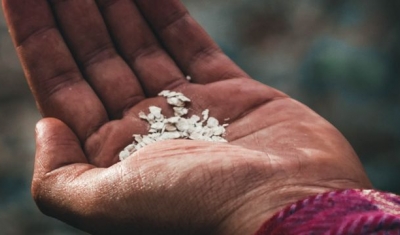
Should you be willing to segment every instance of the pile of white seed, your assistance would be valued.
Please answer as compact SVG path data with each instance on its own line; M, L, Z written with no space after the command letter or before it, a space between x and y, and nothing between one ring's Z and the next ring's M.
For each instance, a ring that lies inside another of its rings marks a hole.
M161 108L154 106L149 107L149 112L147 115L143 112L139 112L139 117L149 123L150 127L147 135L133 134L134 139L133 143L127 146L120 152L119 157L121 161L125 159L138 150L148 145L159 141L175 139L185 139L218 142L228 142L223 137L225 133L225 127L229 125L227 124L220 125L217 119L209 116L209 110L207 109L202 112L202 117L195 115L193 115L189 118L184 117L188 114L188 109L184 106L192 101L181 93L167 90L162 92L158 95L166 98L168 104L174 109L174 116L168 118L163 115Z

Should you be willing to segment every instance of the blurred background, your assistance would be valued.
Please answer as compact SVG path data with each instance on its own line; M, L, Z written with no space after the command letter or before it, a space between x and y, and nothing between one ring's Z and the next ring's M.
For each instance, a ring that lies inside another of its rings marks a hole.
M348 139L359 155L370 177L376 188L400 194L400 1L396 0L243 0L183 0L192 14L205 28L231 58L256 79L266 84L280 89L309 106L336 126ZM4 18L1 14L0 19L0 228L0 234L12 235L27 234L85 234L41 214L30 197L30 183L32 172L34 153L34 125L40 118L26 83L8 33Z

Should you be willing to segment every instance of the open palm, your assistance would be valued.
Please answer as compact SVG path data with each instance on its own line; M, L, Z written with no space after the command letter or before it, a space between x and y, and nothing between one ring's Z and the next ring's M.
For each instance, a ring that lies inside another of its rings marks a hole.
M369 182L352 148L337 130L311 110L276 90L252 80L225 55L188 13L179 0L68 0L3 0L4 8L13 38L31 89L44 118L37 126L37 148L35 172L32 188L35 199L44 212L91 233L164 234L249 234L281 207L308 195L339 188L370 187ZM152 105L162 107L167 115L172 113L164 99L156 96L162 90L178 90L191 99L190 114L199 114L205 109L210 109L210 115L222 121L229 120L226 137L230 144L180 140L159 142L142 149L123 162L118 162L118 153L132 141L132 134L145 134L149 127L137 115ZM186 75L192 76L192 82L185 80Z

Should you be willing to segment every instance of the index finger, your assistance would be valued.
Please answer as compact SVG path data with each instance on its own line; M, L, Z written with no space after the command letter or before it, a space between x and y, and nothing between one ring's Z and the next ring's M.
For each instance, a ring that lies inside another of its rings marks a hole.
M33 1L19 0L3 0L3 7L10 31L26 76L39 108L44 117L54 117L59 119L66 123L77 135L82 142L95 131L102 124L108 120L107 114L101 102L87 82L83 78L78 67L75 62L58 29L53 16L51 9L46 0L37 0Z

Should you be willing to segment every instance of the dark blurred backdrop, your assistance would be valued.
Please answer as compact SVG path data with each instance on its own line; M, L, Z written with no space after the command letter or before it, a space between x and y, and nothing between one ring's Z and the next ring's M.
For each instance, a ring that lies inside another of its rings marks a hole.
M359 155L374 185L379 189L400 193L400 1L396 0L260 0L184 0L192 14L206 29L228 55L257 80L282 90L297 99L303 102L334 124L348 139ZM29 192L34 154L34 125L40 118L31 95L26 84L6 27L4 19L1 15L0 20L0 228L0 234L12 235L37 234L83 234L68 226L42 215L34 205Z

